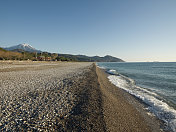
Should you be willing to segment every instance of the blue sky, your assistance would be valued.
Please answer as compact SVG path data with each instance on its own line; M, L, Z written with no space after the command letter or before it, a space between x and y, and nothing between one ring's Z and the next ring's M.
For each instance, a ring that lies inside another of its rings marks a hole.
M38 49L51 52L77 54L82 54L92 56L96 55L103 56L107 54L121 58L127 61L176 61L176 0L0 0L0 46L5 47L16 45L22 43L27 43Z

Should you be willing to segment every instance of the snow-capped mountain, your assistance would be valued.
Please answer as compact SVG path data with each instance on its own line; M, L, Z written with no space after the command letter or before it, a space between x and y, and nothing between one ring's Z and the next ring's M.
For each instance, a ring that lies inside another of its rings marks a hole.
M5 48L3 48L10 51L15 50L21 50L31 52L39 52L37 53L41 52L41 51L34 48L30 45L25 43L24 44L20 44L18 45Z

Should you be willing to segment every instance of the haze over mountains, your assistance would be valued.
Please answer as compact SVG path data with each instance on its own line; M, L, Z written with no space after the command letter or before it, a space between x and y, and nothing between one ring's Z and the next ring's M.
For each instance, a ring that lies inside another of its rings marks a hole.
M84 55L79 55L63 54L57 53L59 57L67 58L69 60L78 61L82 61L91 62L89 61L96 62L124 62L124 60L108 55L104 56L105 57L95 56L91 57ZM52 54L53 53L46 52L39 50L36 49L31 46L31 45L24 43L25 44L21 44L5 48L4 49L9 51L20 52L20 53L27 52L33 54L35 53L40 54L40 53L44 55L44 53L48 55L47 56Z

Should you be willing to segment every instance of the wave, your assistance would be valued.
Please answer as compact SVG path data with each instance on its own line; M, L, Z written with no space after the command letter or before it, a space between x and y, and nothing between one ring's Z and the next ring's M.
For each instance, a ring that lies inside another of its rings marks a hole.
M117 75L119 74L115 71L117 70L111 69L109 70L106 71L106 72L112 75Z
M126 91L132 95L136 97L141 100L148 105L148 111L152 113L156 116L166 124L166 130L172 131L176 132L176 110L168 105L166 102L164 102L160 96L154 92L148 90L144 88L140 87L136 85L134 80L125 76L122 75L116 72L118 71L114 70L110 69L112 70L108 70L108 74L109 72L110 74L108 77L109 81L118 87Z

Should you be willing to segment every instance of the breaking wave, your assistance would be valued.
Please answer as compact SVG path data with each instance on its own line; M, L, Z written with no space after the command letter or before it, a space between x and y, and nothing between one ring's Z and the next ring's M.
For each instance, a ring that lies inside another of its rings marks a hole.
M111 74L108 77L109 81L118 87L126 91L132 95L136 97L144 102L148 105L148 107L147 109L161 120L166 124L166 128L167 130L176 132L176 110L168 105L167 103L162 100L162 97L161 97L156 93L147 89L140 87L136 85L134 80L125 76L122 75L116 72L118 71L112 69L107 71L107 72Z

